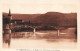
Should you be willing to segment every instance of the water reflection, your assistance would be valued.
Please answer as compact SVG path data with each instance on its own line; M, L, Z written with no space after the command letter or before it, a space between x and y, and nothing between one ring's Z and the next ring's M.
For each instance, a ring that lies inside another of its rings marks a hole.
M3 43L5 43L9 46L7 47L10 47L11 38L11 34L3 34Z
M68 47L74 47L76 42L77 42L77 39L76 39L75 33L72 32L71 31L70 32L68 31L66 32L66 30L63 31L63 30L60 31L60 35L59 36L57 36L57 31L56 30L48 30L48 31L37 31L35 32L35 36L34 36L34 32L16 32L11 34L3 34L3 44L5 44L4 47L6 46L11 48L20 48L21 46L22 48L33 48L34 46L35 48L50 48L51 47L51 48L54 48L54 47L66 47L67 45L71 45L72 44L72 46L68 46ZM16 44L15 44L16 43ZM72 43L73 43L73 44Z

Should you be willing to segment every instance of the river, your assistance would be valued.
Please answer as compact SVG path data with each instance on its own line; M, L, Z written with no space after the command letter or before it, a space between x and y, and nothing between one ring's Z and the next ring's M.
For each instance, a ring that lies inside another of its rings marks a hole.
M66 30L60 30L59 35L58 37L57 30L53 30L39 31L34 32L36 33L32 32L17 32L10 34L4 34L3 37L3 48L76 48L77 44L77 40L75 32L75 29L70 29L70 28Z

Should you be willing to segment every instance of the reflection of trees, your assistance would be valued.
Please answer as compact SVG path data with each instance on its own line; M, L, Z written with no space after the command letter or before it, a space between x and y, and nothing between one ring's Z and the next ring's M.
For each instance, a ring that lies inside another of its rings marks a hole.
M8 45L9 48L10 46L11 34L3 34L3 43L9 44Z

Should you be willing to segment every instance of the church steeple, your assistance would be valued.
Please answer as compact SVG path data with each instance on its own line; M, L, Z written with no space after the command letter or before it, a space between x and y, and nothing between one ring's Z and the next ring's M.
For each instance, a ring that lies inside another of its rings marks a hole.
M9 12L8 16L11 16L11 13L9 8Z
M8 16L9 20L12 20L12 16L9 8L9 11Z

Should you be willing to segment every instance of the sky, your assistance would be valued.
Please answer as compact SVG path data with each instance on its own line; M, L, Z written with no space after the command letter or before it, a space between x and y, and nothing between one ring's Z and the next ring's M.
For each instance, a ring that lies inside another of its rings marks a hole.
M2 8L2 12L7 12L7 14L10 8L12 14L13 13L17 13L30 14L36 14L40 13L53 12L59 12L66 13L77 12L79 0L1 0Z

